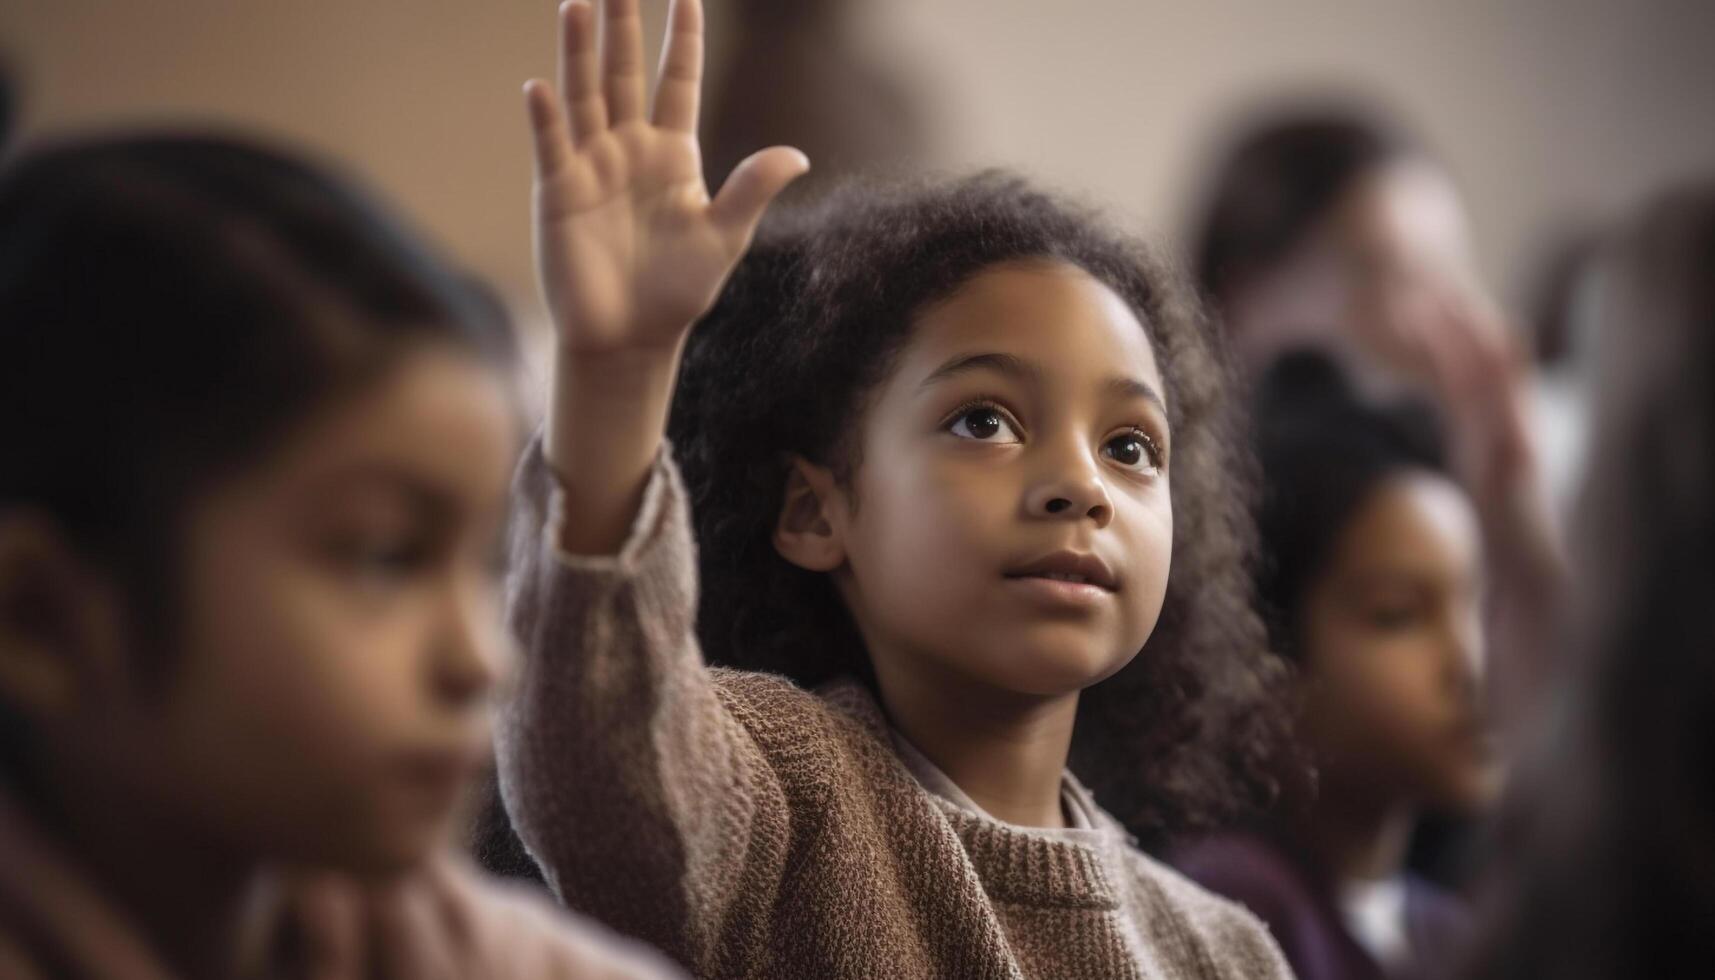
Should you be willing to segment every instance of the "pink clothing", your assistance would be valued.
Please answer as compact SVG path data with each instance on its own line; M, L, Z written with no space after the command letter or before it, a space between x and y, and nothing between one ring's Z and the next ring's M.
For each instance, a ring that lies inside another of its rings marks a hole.
M539 980L667 980L681 975L662 958L587 921L575 919L534 895L488 881L449 854L407 878L386 887L364 887L350 877L322 874L293 885L269 934L274 936L256 979L337 980L452 980L456 978L510 978ZM96 892L19 807L0 794L0 978L10 980L173 980L174 974L116 908Z

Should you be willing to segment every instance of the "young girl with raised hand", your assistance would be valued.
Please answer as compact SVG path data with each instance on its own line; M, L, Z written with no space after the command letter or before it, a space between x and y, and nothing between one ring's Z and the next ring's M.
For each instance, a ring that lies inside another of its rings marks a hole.
M1272 681L1261 625L1246 603L1244 503L1227 476L1220 378L1203 325L1157 268L1092 220L1002 177L917 189L858 189L745 251L768 201L807 166L799 153L776 147L750 158L711 201L701 183L695 128L702 13L696 0L674 3L652 120L646 119L636 0L608 2L605 57L597 60L592 8L582 0L564 6L563 103L541 82L527 87L538 152L537 209L541 272L559 335L550 418L523 465L509 614L528 658L499 734L503 792L524 841L566 902L665 947L699 975L723 977L1283 977L1279 953L1255 919L1146 858L1067 769L1068 757L1135 826L1159 831L1263 790L1243 781L1269 743ZM684 477L663 440L670 414Z
M496 552L519 429L511 392L512 346L503 312L359 196L312 166L238 140L160 135L83 141L27 152L0 175L0 975L9 978L276 978L663 977L670 968L592 927L569 924L551 906L486 886L442 851L461 788L486 755L488 694L509 657L498 616Z

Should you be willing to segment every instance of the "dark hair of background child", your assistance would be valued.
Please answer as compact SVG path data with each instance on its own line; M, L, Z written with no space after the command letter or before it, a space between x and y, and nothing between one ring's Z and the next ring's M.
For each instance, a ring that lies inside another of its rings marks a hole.
M389 215L343 181L291 155L235 138L166 134L80 140L30 151L0 172L0 509L44 515L82 554L116 574L138 628L146 680L165 674L182 610L177 545L200 493L267 452L309 412L373 380L415 344L453 343L509 371L515 346L504 311L480 286L427 249ZM28 748L22 726L0 706L0 774L26 781Z
M1715 181L1658 199L1605 259L1598 351L1598 405L1587 481L1574 525L1579 594L1563 640L1570 657L1565 691L1554 692L1547 728L1514 782L1512 806L1500 834L1506 866L1496 882L1470 976L1583 978L1677 976L1715 958L1715 659L1715 336Z
M690 492L699 545L702 590L699 630L711 664L781 673L807 688L844 674L874 682L860 636L826 576L796 568L777 555L771 541L792 453L828 466L846 482L862 464L853 442L871 390L888 375L920 312L990 266L1016 260L1056 259L1081 267L1125 300L1147 329L1163 374L1173 438L1171 476L1175 540L1166 601L1157 628L1141 654L1117 675L1083 693L1071 763L1106 805L1148 842L1173 829L1206 824L1267 803L1275 791L1267 760L1282 743L1286 715L1277 695L1283 670L1268 648L1251 596L1250 469L1229 399L1229 379L1213 330L1171 273L1091 213L1066 205L1005 174L990 173L947 183L848 184L808 210L771 218L713 309L692 333L668 427Z
M1334 209L1352 186L1379 167L1412 152L1402 136L1360 110L1330 107L1299 109L1259 116L1261 120L1242 132L1217 164L1199 224L1191 233L1191 257L1195 279L1203 294L1219 305L1251 279L1285 257Z
M1257 574L1259 605L1268 624L1273 648L1298 665L1305 661L1301 633L1304 596L1323 573L1345 528L1384 480L1406 471L1446 472L1445 456L1432 409L1414 402L1385 407L1363 404L1332 361L1317 353L1295 351L1274 362L1259 383L1254 404L1255 442L1264 488L1257 514L1262 551Z

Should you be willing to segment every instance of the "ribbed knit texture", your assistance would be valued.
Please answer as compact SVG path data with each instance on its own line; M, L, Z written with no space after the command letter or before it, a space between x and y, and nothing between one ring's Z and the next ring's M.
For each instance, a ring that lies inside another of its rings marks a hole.
M566 556L557 547L559 493L537 445L527 453L515 487L518 509L507 617L526 654L517 686L502 713L498 744L503 797L524 842L566 904L663 949L701 976L723 978L1276 978L1290 975L1266 930L1243 909L1211 895L1126 844L1111 816L1097 814L1121 853L1105 861L1096 848L1000 823L926 791L896 755L884 717L866 689L850 681L807 692L781 678L705 667L695 638L696 562L683 488L666 453L653 473L628 541L615 557Z

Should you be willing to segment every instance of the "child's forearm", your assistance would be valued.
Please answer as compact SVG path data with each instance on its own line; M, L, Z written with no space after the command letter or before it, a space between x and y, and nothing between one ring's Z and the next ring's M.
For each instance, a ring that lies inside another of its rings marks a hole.
M666 349L631 350L590 355L569 351L557 345L544 445L545 456L563 491L565 507L558 545L570 555L608 555L618 551L632 525L652 465L660 450L682 345Z
M709 961L732 909L769 907L785 865L790 813L780 783L749 731L726 706L711 673L705 670L695 634L696 563L682 485L664 454L651 464L630 530L613 557L568 556L555 546L566 510L544 456L531 448L518 474L512 567L507 596L507 624L523 650L521 667L498 716L496 747L501 787L513 825L550 882L567 902L694 964Z

